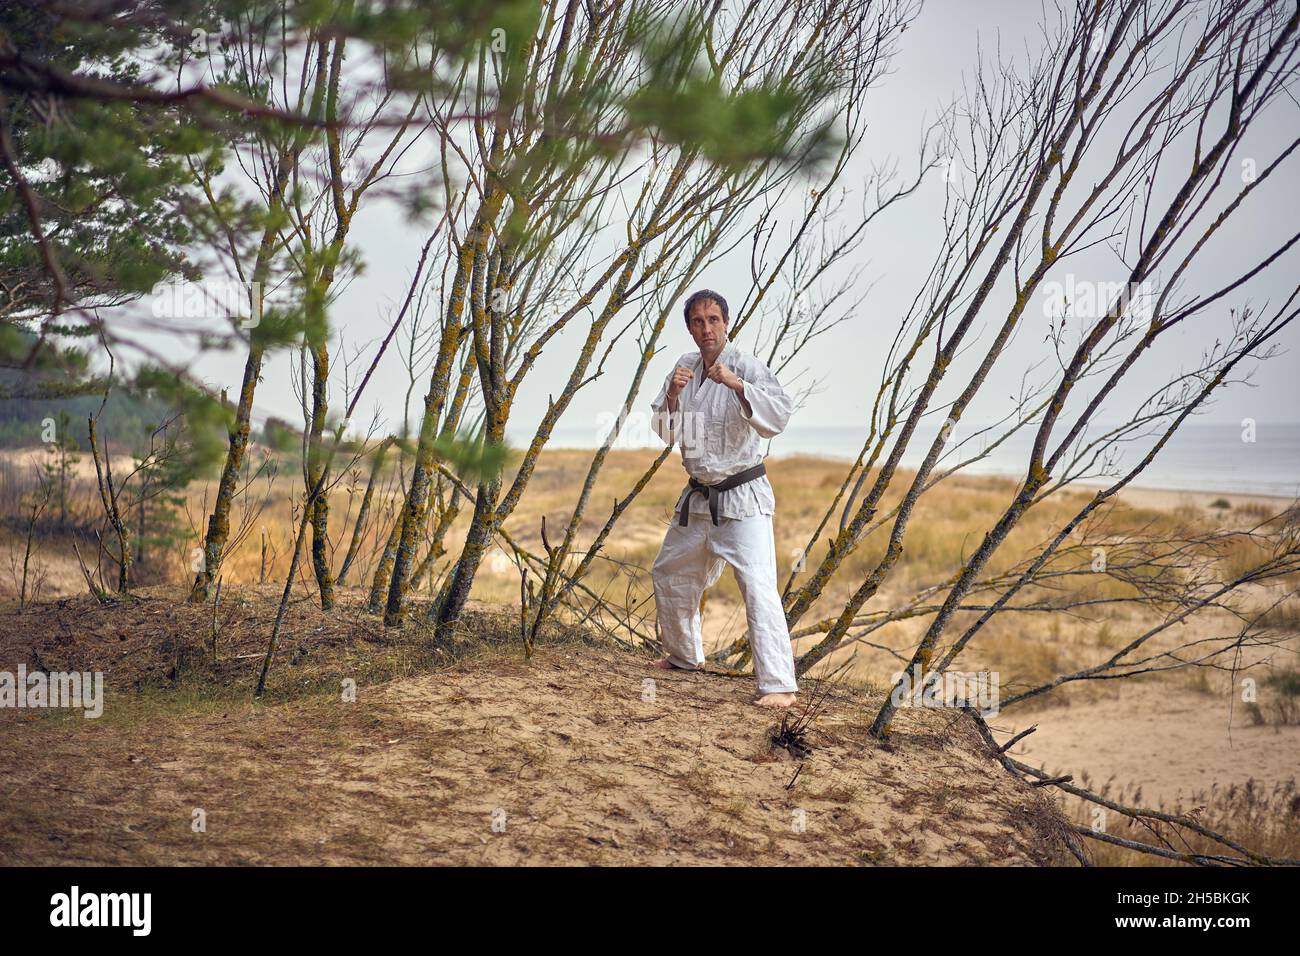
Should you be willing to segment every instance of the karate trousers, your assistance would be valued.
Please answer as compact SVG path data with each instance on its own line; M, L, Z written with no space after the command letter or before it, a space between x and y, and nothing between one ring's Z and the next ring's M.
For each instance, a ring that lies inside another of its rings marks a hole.
M720 517L715 527L707 514L692 513L687 526L681 526L674 514L652 572L658 621L664 654L671 663L685 669L699 669L704 663L700 605L703 592L718 581L726 564L732 567L745 605L749 640L760 694L798 691L792 647L778 589L772 517L765 514L739 518Z

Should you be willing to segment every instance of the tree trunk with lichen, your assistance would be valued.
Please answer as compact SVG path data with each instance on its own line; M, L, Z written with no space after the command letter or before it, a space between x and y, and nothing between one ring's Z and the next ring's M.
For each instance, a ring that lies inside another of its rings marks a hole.
M315 488L319 484L322 489L313 506L311 519L312 533L312 557L313 571L318 587L322 611L328 612L335 606L334 580L330 566L328 549L329 479L329 463L322 461L322 439L328 407L328 386L329 362L328 347L323 344L313 348L314 381L311 429L308 453L307 489Z
M502 484L498 476L486 485L480 484L476 498L474 515L461 553L450 581L443 589L434 607L437 621L435 639L440 645L450 641L452 630L468 599L477 570L493 538L496 526L495 517L495 502Z
M385 626L394 627L403 624L405 613L405 599L410 586L410 573L414 563L418 535L425 522L430 483L429 476L434 464L431 432L435 426L434 415L429 411L435 397L432 390L426 398L426 411L411 480L411 486L402 510L395 524L396 544L393 551L384 620Z
M222 551L230 535L230 515L240 472L249 441L253 401L262 366L264 350L254 327L250 335L249 348L234 422L230 432L227 453L206 534L201 563L192 585L189 601L194 604L208 601L221 564ZM278 235L277 222L284 208L284 193L295 164L312 131L305 126L295 132L293 139L280 154L271 186L267 212L271 224L264 227L252 276L254 295L260 296L260 290L268 278ZM326 78L322 64L316 71L309 116L319 118L323 102Z
M476 215L474 226L458 253L456 273L452 284L438 356L430 378L430 388L426 395L412 477L400 521L400 537L393 563L384 620L387 627L401 626L405 617L405 601L415 560L418 535L424 524L435 458L433 444L438 433L438 423L447 394L454 361L463 339L470 329L460 321L467 300L467 289L476 263L484 253L492 233L487 224L498 214L506 194L497 188L487 196ZM468 389L471 365L468 360L461 373L455 398L458 406ZM454 433L458 416L454 406L443 425L442 434L449 437Z
M374 573L367 608L370 613L378 613L384 609L384 595L388 586L393 569L395 556L399 545L402 522L401 515L395 517L386 543L379 562Z
M263 349L253 342L249 350L234 423L230 432L226 459L219 481L217 493L209 519L200 565L192 585L189 602L202 603L207 601L221 565L222 551L230 535L230 518L235 492L249 441L253 400L262 365Z

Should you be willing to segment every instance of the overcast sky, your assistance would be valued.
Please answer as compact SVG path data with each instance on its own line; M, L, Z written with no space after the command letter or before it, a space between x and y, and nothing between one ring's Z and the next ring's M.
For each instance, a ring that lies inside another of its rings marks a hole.
M868 93L868 132L844 182L851 190L848 213L858 205L851 199L873 164L896 158L904 175L914 166L923 131L975 68L977 44L1022 59L1040 46L1041 7L1030 0L929 0L902 38L889 75ZM879 374L880 358L932 259L939 237L942 182L934 175L923 188L876 221L854 260L865 267L861 283L874 284L860 311L802 352L802 375L789 375L796 389L815 377L823 382L819 392L808 397L793 425L844 426L862 424ZM365 260L365 272L351 282L331 311L331 320L351 345L379 338L408 285L426 231L407 223L402 212L386 202L363 210L354 223L351 242ZM1294 228L1300 197L1300 165L1293 155L1269 188L1240 211L1186 287L1188 292L1203 291L1254 263ZM1240 422L1245 416L1266 422L1299 421L1300 379L1296 366L1297 329L1281 340L1288 353L1262 365L1254 375L1255 388L1234 387L1222 395L1203 421ZM1226 306L1171 334L1132 386L1117 395L1102 420L1121 420L1156 377L1169 378L1195 361L1224 326ZM1004 415L1026 367L1046 355L1047 320L1041 301L1030 305L1023 329L966 420L989 421ZM636 361L636 343L629 337L607 365L607 375L581 391L561 423L566 432L590 427L593 439L622 400ZM522 426L538 420L547 398L572 371L575 336L586 329L576 325L547 348L515 407ZM395 354L387 357L355 420L361 423L377 408L392 430L399 426L407 376ZM272 414L299 421L288 358L283 352L269 363L257 395L258 420ZM717 289L736 307L746 296L748 245L742 242L731 258L708 269L694 286ZM676 357L693 346L679 316L671 318L637 403L640 408L656 393ZM1248 145L1271 154L1300 127L1300 108L1286 100L1275 104ZM1255 303L1284 296L1300 274L1294 249L1267 281L1254 284L1249 295ZM200 376L218 387L237 385L244 355L205 356L194 366ZM1102 249L1070 266L1079 279L1116 281L1124 274L1116 257ZM995 307L985 307L985 325L1005 316L1011 295L1002 287ZM418 407L427 383L421 381L413 398ZM803 197L791 189L790 201L797 205ZM742 337L740 346L752 350L752 340Z

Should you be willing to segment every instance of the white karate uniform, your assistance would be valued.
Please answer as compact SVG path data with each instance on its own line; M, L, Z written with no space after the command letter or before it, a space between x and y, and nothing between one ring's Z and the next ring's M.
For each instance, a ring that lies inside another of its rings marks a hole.
M703 591L717 582L726 564L731 565L745 603L749 640L760 694L798 691L790 639L778 589L772 517L776 500L766 474L755 479L717 494L719 525L713 526L706 496L698 493L690 497L688 526L679 525L679 512L689 484L678 501L652 572L660 633L666 658L678 667L697 669L704 664L700 606ZM726 386L703 377L701 353L687 352L674 364L691 368L696 372L678 396L678 412L669 414L666 406L671 370L652 405L652 427L667 444L679 443L686 473L705 484L715 484L762 461L758 439L774 437L786 428L794 402L762 361L728 342L716 360L740 376L753 415L747 415L738 395Z

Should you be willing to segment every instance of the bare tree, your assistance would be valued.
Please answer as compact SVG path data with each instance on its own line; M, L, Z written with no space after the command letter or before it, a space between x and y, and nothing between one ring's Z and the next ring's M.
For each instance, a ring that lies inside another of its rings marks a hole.
M311 355L312 371L307 417L304 480L306 488L314 487L321 471L320 448L329 408L330 355L326 309L336 277L354 263L346 247L350 228L364 198L391 176L420 132L411 122L422 95L373 81L374 62L359 45L355 64L345 68L349 34L326 23L310 35L298 55L275 35L277 22L271 17L231 23L233 62L248 88L284 89L282 109L320 118L324 137L311 138L302 127L289 136L277 128L251 140L243 169L266 200L267 224L250 270L234 255L233 267L238 276L251 275L255 292L269 279L277 259L301 297L302 347ZM247 447L253 402L267 344L256 327L249 339L248 356L225 466L207 529L204 568L196 575L192 597L205 600L219 566L229 534L229 513L241 460ZM333 575L328 556L328 495L314 504L312 564L324 610L333 606ZM353 12L351 3L343 2L333 14L345 24ZM212 197L209 171L195 170L204 179L205 193ZM232 227L227 248L238 249ZM296 75L296 87L288 93L287 78ZM274 295L262 307L275 304Z
M1289 138L1247 176L1234 174L1243 140L1296 75L1298 12L1285 3L1104 2L1059 5L1041 57L1023 75L1010 63L984 65L967 95L944 120L948 198L943 211L944 239L888 354L863 448L805 548L810 572L796 588L793 574L786 595L787 619L795 635L821 635L798 662L801 674L857 640L860 629L910 613L930 621L906 668L931 687L985 621L1005 609L1018 591L1056 570L1050 559L1070 532L1141 473L1186 420L1249 364L1271 356L1278 333L1294 320L1300 288L1269 309L1229 308L1226 300L1279 266L1300 235L1283 236L1251 267L1218 286L1184 292L1246 198L1269 183L1300 141ZM890 611L862 615L900 560L911 519L920 496L1020 431L1033 436L1023 482L1006 509L952 576ZM1102 283L1096 307L1047 312L1046 354L1025 373L1020 397L1003 422L957 442L953 436L975 399L987 391L992 371L1009 364L1009 344L1055 276L1072 275L1076 258L1104 246L1118 265L1115 284ZM1113 478L1013 579L985 577L989 562L1028 511L1082 476ZM1117 415L1124 425L1100 428L1122 382L1135 382L1144 358L1196 320L1217 322L1200 365L1152 385L1146 401ZM827 589L850 556L877 532L886 536L879 558L841 599ZM974 590L997 586L997 599L940 657L937 643ZM897 692L885 702L872 727L883 737L897 706ZM834 609L827 620L801 630L801 618L821 603ZM915 441L921 464L909 476L899 465ZM1276 525L1278 561L1288 568L1289 546ZM921 440L925 420L944 420L932 439ZM743 641L722 655L744 654Z
M579 390L600 375L615 346L635 329L638 364L620 419L627 413L676 296L723 245L749 205L827 159L834 147L824 112L851 102L882 70L889 48L913 12L909 4L815 3L740 12L715 7L685 16L688 32L707 53L707 65L679 64L680 52L643 38L636 14L661 6L633 4L584 21L571 5L563 22L550 22L535 48L526 76L534 77L541 103L516 123L476 124L467 146L443 133L460 164L470 169L475 206L462 197L449 263L452 279L388 596L385 623L399 625L434 470L431 449L461 426L456 401L466 390L451 384L452 370L467 365L476 374L486 441L500 444L519 388L553 338L567 331L580 340L571 373L549 402L508 486L492 480L473 490L474 509L466 539L432 610L444 640L463 606L483 555L519 503L552 431ZM708 149L709 131L654 144L640 189L622 189L630 156L599 152L618 116L592 109L587 125L566 127L578 161L551 150L546 115L569 99L588 97L594 58L605 81L649 101L663 89L702 90L732 105L776 97L789 109L760 150L742 140L728 152ZM544 570L541 609L554 606L560 563L571 552L592 485L609 448L595 456L564 539ZM617 201L633 203L630 211L616 213L621 237L599 266L587 264ZM444 130L446 121L435 114L434 128Z

